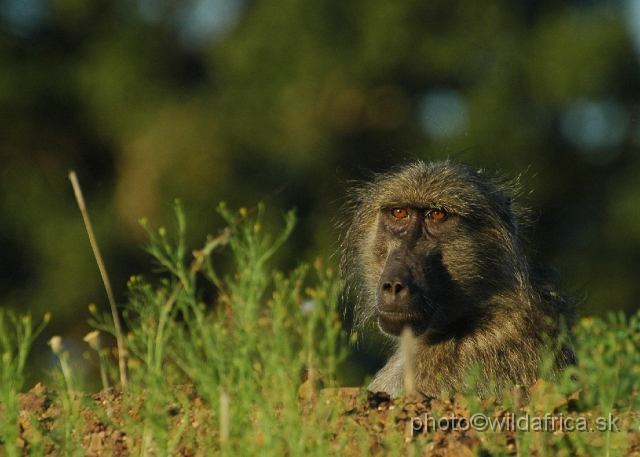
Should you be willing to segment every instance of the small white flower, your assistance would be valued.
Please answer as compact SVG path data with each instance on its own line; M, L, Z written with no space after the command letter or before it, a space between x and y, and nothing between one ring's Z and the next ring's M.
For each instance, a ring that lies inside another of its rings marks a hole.
M85 342L87 342L93 350L94 349L98 353L100 349L100 345L99 330L96 330L89 333L83 338Z
M47 343L51 348L53 353L56 355L61 355L63 351L62 337L57 335L51 338Z

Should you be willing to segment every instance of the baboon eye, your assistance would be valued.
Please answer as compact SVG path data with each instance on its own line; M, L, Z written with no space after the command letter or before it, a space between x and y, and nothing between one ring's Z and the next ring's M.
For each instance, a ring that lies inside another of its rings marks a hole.
M396 218L404 218L408 217L408 213L407 209L403 208L394 208L392 211L392 215Z
M443 210L435 209L430 211L427 215L427 217L437 221L442 221L446 220L447 216L447 213Z

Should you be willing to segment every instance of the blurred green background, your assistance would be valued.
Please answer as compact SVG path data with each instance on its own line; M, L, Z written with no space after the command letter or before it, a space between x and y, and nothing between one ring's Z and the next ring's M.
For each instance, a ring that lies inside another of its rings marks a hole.
M0 305L39 316L52 311L52 322L35 348L36 358L47 355L46 337L61 333L72 352L83 353L89 302L108 310L106 297L67 175L70 169L77 171L118 300L126 302L126 282L130 275L154 270L141 246L147 239L137 220L147 216L152 226L172 225L171 201L180 196L186 209L191 245L195 248L223 226L214 209L220 200L234 207L251 207L265 198L275 222L286 209L296 207L300 221L294 235L274 265L284 270L321 255L328 259L338 249L340 210L349 182L406 160L450 157L512 176L523 174L524 203L532 207L538 223L529 232L531 257L554 264L563 275L565 288L579 297L582 317L619 309L631 314L638 308L640 289L640 93L640 0L483 0L375 1L369 0L0 0ZM380 363L375 345L364 344L362 359Z

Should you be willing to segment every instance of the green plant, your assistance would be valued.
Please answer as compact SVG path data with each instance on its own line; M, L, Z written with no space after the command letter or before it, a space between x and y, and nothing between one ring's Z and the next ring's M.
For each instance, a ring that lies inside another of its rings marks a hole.
M166 414L166 404L175 404L188 415L187 404L173 388L180 383L191 383L214 412L209 419L213 428L225 432L199 438L195 434L190 439L213 451L240 453L258 450L270 452L321 453L324 431L315 427L300 427L303 420L298 404L298 389L303 381L300 373L306 370L312 396L317 383L331 384L335 377L338 364L346 356L346 338L340 323L337 307L340 285L331 270L318 261L312 266L301 265L288 275L270 269L267 262L293 230L295 219L293 212L285 214L285 227L275 239L262 230L263 205L251 213L244 210L234 214L221 204L218 209L229 226L221 235L210 239L189 261L184 239L186 225L181 206L177 201L175 208L177 219L177 233L172 237L163 226L156 233L143 221L151 239L147 249L159 264L164 275L156 287L141 277L134 277L129 281L130 301L124 314L129 330L125 343L129 354L130 383L125 393L133 406L142 394L147 400L140 408L142 429L132 422L127 436L137 437L141 456L150 448L169 455L184 438L185 426L167 432L172 418ZM231 251L235 265L234 272L223 274L216 270L216 255L225 247ZM100 315L92 308L94 327L115 334L113 322L109 315ZM214 288L217 298L210 304L203 299L202 289L207 283ZM247 438L246 430L253 430L259 435ZM259 434L253 424L260 422Z
M18 445L20 430L18 420L19 415L18 394L24 383L25 377L24 373L26 360L30 349L36 337L44 328L50 320L50 314L45 314L43 321L38 327L34 329L31 315L18 316L14 313L0 308L0 402L2 406L2 414L0 414L0 437L3 441L6 453L10 457L21 455Z

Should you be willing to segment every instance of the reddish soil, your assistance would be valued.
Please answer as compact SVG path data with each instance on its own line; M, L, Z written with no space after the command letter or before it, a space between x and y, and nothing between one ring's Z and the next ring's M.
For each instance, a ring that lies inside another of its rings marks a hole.
M340 412L331 435L338 454L346 454L339 451L340 443L347 437L347 455L362 455L365 448L370 455L386 455L393 440L408 451L422 449L421 456L455 456L492 455L497 452L513 455L539 455L534 448L518 452L515 431L496 433L476 431L465 426L472 414L462 395L443 399L418 396L391 401L386 394L370 394L358 388L332 388L309 395L304 384L299 392L300 406L303 416L319 406L338 402ZM123 407L123 396L111 389L84 399L85 406L80 411L83 429L72 431L73 442L83 447L82 456L117 456L140 455L140 450L127 441L127 436L122 432L123 425L139 418L138 412L141 402ZM20 417L21 437L18 444L24 455L28 455L38 448L48 456L64 455L62 410L53 399L53 393L38 383L30 392L20 395ZM218 434L217 430L206 430L212 413L190 386L180 386L175 389L190 403L187 432L191 435L190 443L197 442L193 435ZM620 431L625 437L623 455L640 456L637 432L629 432L629 415L621 412ZM417 430L419 423L411 417L450 417L454 414L457 420L440 422L448 431L429 426L427 432ZM534 434L537 445L556 445L568 432L557 430L546 433L526 432ZM571 412L572 404L576 397L549 398L552 407L562 406L565 416L590 414ZM187 457L208 455L205 449L191 448L189 444L180 442L173 454ZM510 416L497 402L482 401L483 409L496 419ZM177 427L184 422L182 407L169 405L165 413ZM585 432L590 444L597 447L602 434ZM528 406L521 409L517 414L536 413L535 408ZM5 455L4 446L0 443L0 456ZM361 441L366 435L366 444Z

